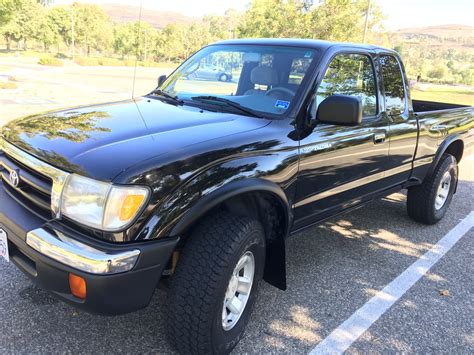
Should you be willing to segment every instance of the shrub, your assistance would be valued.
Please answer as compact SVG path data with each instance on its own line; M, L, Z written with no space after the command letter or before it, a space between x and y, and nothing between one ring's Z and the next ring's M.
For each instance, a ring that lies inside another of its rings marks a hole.
M125 66L135 66L136 61L134 60L130 60L130 59L128 60L124 60L123 62Z
M106 66L123 66L125 65L122 60L121 62L119 59L111 58L100 58L98 59L99 65Z
M63 61L57 58L49 57L41 57L38 63L41 65L54 66L63 66Z
M446 67L442 65L437 65L428 72L428 77L435 79L445 79L448 73L448 71Z
M8 81L6 82L0 82L0 89L16 89L17 87L17 85L13 82Z
M75 62L79 65L84 66L98 66L99 64L99 62L97 58L80 57L76 57L78 58L75 58Z

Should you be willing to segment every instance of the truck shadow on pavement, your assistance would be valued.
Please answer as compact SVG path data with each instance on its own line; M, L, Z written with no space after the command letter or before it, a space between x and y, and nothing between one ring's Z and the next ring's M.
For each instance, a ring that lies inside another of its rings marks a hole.
M244 338L235 349L236 353L247 352L251 353L275 351L299 352L310 350L356 310L424 253L473 209L472 203L461 197L474 195L474 183L462 182L445 219L435 226L424 226L410 220L405 211L405 196L399 192L382 200L373 202L360 209L299 233L287 241L288 291L280 291L263 282L258 300ZM171 352L165 336L164 310L166 306L166 287L160 287L147 308L128 315L113 317L104 317L87 314L60 302L45 292L31 285L28 279L8 265L6 271L8 287L2 291L4 316L10 323L4 325L0 339L0 352L15 352L22 351L99 353L118 351L128 353ZM392 350L410 350L409 346L396 339L383 340L384 347L391 341ZM368 332L363 340L375 346L383 341ZM427 281L437 284L445 282L442 276L430 274ZM417 304L406 301L406 310L416 309ZM381 344L379 350L386 350ZM465 333L457 337L467 337ZM440 287L434 286L435 292ZM12 297L15 292L19 297Z
M427 226L411 221L406 214L405 194L399 193L391 195L379 201L375 201L356 211L330 220L322 225L306 230L289 239L287 244L288 262L288 290L283 292L264 284L245 337L236 350L237 353L248 351L253 352L278 351L291 352L309 351L372 297L427 251L474 208L473 202L463 197L474 195L474 182L460 182L458 191L444 220L433 226ZM372 337L368 331L364 338L366 342L374 342L374 348L383 351L410 351L410 347L394 335L392 339ZM446 286L445 278L431 271L426 277L433 296L439 299L439 290ZM469 334L451 332L452 339L459 344L464 344L464 352L468 347ZM419 306L412 301L403 301L408 315ZM434 350L428 343L434 340L427 336L427 348L417 348L418 351ZM398 327L405 326L401 322ZM380 346L375 348L377 341Z

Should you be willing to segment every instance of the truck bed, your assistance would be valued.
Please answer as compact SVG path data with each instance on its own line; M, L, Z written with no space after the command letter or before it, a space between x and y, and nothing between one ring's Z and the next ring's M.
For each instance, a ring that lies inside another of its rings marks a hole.
M413 108L416 113L428 112L433 111L438 111L450 109L462 108L471 107L467 105L462 105L446 103L435 102L427 101L416 100L412 100Z

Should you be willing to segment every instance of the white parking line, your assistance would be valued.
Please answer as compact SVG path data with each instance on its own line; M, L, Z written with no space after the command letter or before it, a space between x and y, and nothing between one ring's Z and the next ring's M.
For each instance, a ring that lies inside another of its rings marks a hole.
M360 308L349 318L345 321L326 338L315 347L310 353L312 355L318 354L341 353L348 349L352 344L399 299L443 257L474 225L474 210L449 232L436 244L427 252L384 288Z

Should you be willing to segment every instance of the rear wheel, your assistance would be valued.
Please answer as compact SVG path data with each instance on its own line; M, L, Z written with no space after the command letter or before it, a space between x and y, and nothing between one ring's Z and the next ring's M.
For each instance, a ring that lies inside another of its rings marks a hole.
M229 353L241 339L257 294L259 283L262 277L265 259L265 239L263 229L259 222L247 217L241 217L226 213L219 213L210 216L202 221L195 229L182 252L177 268L170 285L167 326L170 340L180 353Z
M452 155L446 154L441 159L431 176L427 177L421 185L412 187L408 189L407 200L407 207L408 215L416 221L426 224L432 224L436 223L443 218L450 204L457 184L458 172L457 161Z

